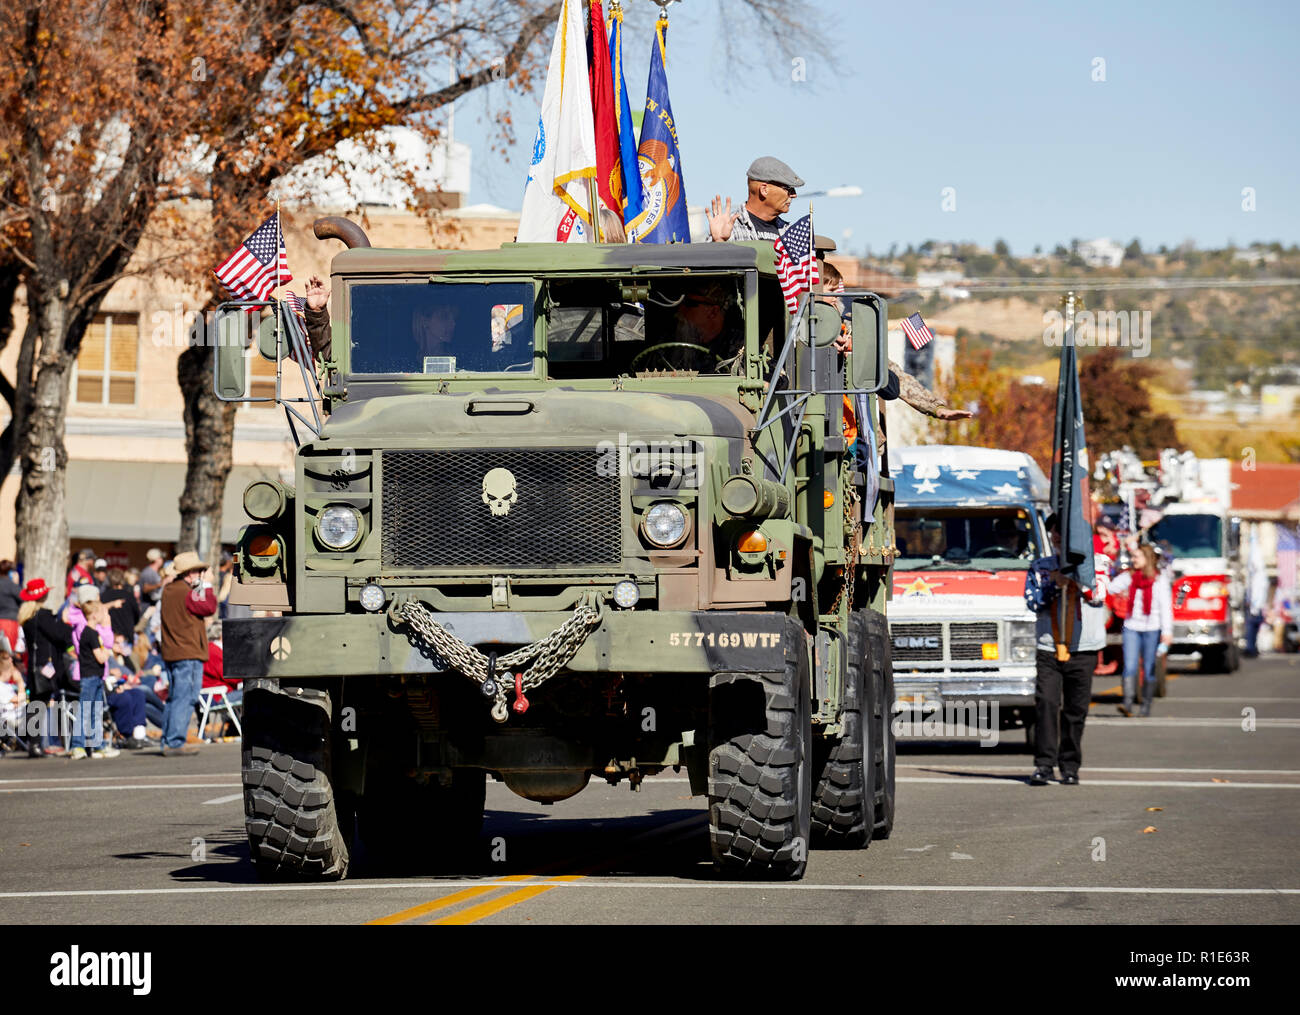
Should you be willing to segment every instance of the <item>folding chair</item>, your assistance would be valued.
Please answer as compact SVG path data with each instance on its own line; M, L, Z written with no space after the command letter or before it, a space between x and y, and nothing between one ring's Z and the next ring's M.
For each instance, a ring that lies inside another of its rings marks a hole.
M201 712L198 731L200 739L206 742L211 742L215 739L207 736L208 725L211 716L216 715L223 718L222 729L224 729L224 718L229 718L242 739L242 728L240 720L238 704L230 702L227 697L230 689L224 685L215 685L201 688L199 698L199 708ZM217 736L221 736L219 730Z

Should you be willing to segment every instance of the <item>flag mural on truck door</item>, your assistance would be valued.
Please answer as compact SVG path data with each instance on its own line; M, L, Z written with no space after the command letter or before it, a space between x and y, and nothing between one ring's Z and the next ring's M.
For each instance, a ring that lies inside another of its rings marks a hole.
M589 182L595 178L597 159L582 0L564 0L552 49L528 178L526 183L517 238L518 242L589 242L592 216Z

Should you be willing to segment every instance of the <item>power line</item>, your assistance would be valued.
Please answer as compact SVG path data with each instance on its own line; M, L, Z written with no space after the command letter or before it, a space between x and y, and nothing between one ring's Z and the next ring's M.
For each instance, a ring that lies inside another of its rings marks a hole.
M1046 279L1029 283L1022 279L1005 282L998 278L972 278L947 282L940 286L926 286L925 289L968 289L974 292L1040 292L1139 290L1175 290L1286 287L1300 286L1300 279L1241 279L1219 278L1196 279L1162 278L1090 282L1084 279ZM910 280L909 289L916 290L916 280Z

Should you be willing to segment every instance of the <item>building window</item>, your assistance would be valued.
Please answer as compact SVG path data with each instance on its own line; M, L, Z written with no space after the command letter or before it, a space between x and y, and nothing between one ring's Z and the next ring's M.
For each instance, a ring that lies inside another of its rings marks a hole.
M97 404L134 405L136 401L139 337L139 314L98 314L85 333L77 359L74 380L75 402Z

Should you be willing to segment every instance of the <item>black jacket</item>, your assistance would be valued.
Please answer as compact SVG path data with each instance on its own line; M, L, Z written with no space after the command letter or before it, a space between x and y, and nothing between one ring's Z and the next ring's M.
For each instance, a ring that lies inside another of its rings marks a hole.
M69 689L68 658L66 651L73 643L72 627L60 620L48 608L40 608L23 626L24 637L28 648L27 684L34 700L48 700L54 690ZM52 677L48 677L42 672L47 663L53 663L54 672Z

